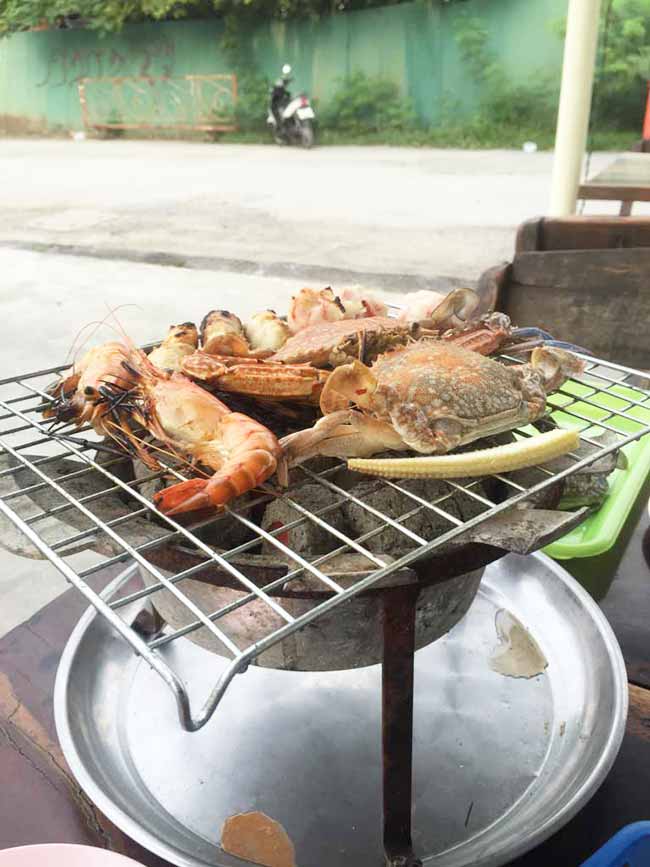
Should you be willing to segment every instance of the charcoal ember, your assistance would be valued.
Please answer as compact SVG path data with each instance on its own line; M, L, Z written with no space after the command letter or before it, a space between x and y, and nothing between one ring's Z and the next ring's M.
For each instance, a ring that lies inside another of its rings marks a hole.
M354 552L343 552L333 556L325 562L318 565L319 570L333 579L341 586L346 588L355 583L369 573L379 568L378 564L364 555ZM304 571L301 575L286 582L283 587L283 591L303 592L308 591L324 591L324 587L322 581L308 571ZM385 554L382 559L388 565L394 558Z
M218 513L211 521L204 526L193 529L193 531L201 541L221 551L226 551L254 538L255 534L243 523L236 518L233 513L241 513L243 517L250 518L247 503L253 499L252 493L247 492L230 503L230 511Z
M135 459L133 462L133 468L134 478L139 481L135 488L138 491L148 500L152 501L155 494L167 486L167 484L163 478L153 470L146 466L141 460Z
M473 493L463 492L455 489L453 500L461 518L465 521L467 521L486 511L490 508L485 502L481 502L477 497L483 497L495 502L493 491L490 490L490 479L489 478L480 480L469 478L463 478L454 480L455 484L467 489ZM446 501L440 504L442 508L447 509L447 504L451 501Z
M566 479L559 508L570 509L586 506L600 506L606 498L609 492L609 484L606 476L597 474L582 474L578 473Z
M307 461L303 464L293 467L289 471L289 485L290 489L294 490L307 484L315 484L306 470L319 474L338 467L340 468L335 472L325 474L324 478L335 481L336 476L343 472L348 472L343 461L339 458L335 458L326 456L317 456ZM358 474L354 477L358 479Z
M273 501L267 507L261 523L262 528L267 531L275 530L303 517L302 513L290 504L291 500L312 512L316 512L337 502L340 498L333 492L321 485L311 483L291 491L290 495ZM277 535L277 539L297 553L314 555L330 552L342 544L334 535L310 519L305 519L300 524ZM322 520L344 533L344 518L341 507L337 507L322 515ZM266 539L262 548L263 553L285 559L281 551Z
M394 519L418 507L418 502L380 480L360 482L349 491L355 498ZM399 523L428 542L452 528L452 523L430 509L423 507L418 513ZM381 532L362 543L366 548L374 553L385 553L398 556L413 548L418 543L392 526L387 526ZM355 538L382 526L385 522L357 503L349 501L343 507L351 535ZM430 503L449 494L449 487L442 481L421 479L398 480L396 485ZM461 518L461 513L454 497L445 500L440 506L453 517Z

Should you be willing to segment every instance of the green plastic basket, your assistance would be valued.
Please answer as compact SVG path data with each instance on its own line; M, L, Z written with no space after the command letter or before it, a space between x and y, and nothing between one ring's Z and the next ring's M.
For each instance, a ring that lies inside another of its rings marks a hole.
M603 554L614 545L650 472L650 434L624 446L622 450L627 458L627 468L615 470L609 478L609 492L601 508L568 534L545 548L544 552L556 559L588 558ZM650 394L645 401L640 392L621 385L612 385L604 391L602 380L595 379L600 390L596 393L585 384L572 381L566 383L562 390L574 395L560 393L551 395L547 401L557 409L550 414L560 427L577 427L587 435L597 435L603 431L596 424L608 415L608 410L624 411L629 418L614 416L607 419L607 424L625 434L634 433L650 423ZM580 397L588 397L591 403L574 402L570 410L590 420L581 422L573 416L562 412L561 407ZM642 403L645 406L632 406L625 398ZM588 383L589 375L583 381Z

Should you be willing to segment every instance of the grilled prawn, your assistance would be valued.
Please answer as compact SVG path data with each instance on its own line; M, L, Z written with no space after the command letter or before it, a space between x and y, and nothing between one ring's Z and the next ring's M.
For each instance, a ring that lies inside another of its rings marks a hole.
M263 425L241 413L233 412L217 398L179 373L162 372L153 367L142 353L138 361L131 361L135 382L129 398L129 416L174 452L190 457L199 465L214 470L210 478L188 480L165 489L156 495L155 504L168 515L208 508L217 508L267 480L277 470L281 484L286 484L286 473L282 450L274 434ZM134 436L125 417L124 433L146 463L155 463L140 440Z
M111 402L107 397L114 388L123 394L133 385L133 376L128 366L134 351L123 343L115 341L106 343L88 350L79 361L74 364L72 373L58 381L47 391L53 399L51 405L43 412L44 418L53 418L61 422L73 421L79 426L89 421L98 433L107 434L105 423Z

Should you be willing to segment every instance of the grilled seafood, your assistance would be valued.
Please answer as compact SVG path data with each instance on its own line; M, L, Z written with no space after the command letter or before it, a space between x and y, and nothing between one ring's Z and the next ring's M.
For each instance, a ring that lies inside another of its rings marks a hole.
M162 370L180 371L183 358L195 351L198 345L198 333L194 323L188 322L170 326L168 333L160 345L152 350L148 357L153 365Z
M345 309L339 298L335 296L330 286L322 290L317 290L305 287L292 297L289 307L287 322L291 333L295 334L304 329L319 324L339 321L345 319Z
M409 323L401 323L394 319L379 316L362 319L327 322L305 328L290 338L283 347L271 356L271 361L293 364L309 362L316 367L335 367L354 358L373 359L389 348L405 344L413 337L417 335L419 330L417 326Z
M53 399L52 404L43 412L44 418L53 418L59 422L75 422L78 427L89 421L98 433L106 435L105 417L109 410L109 403L107 397L111 388L116 388L125 395L133 384L133 377L129 364L135 350L115 340L90 349L74 364L72 373L51 386L48 390Z
M161 372L149 363L144 353L130 359L134 383L129 391L129 411L121 413L121 432L147 466L158 466L158 462L149 452L146 445L134 434L130 425L131 420L145 428L159 441L175 452L193 459L197 464L211 469L215 473L207 479L191 479L174 485L157 493L153 501L163 512L170 515L207 508L218 508L234 498L264 482L277 470L281 484L286 484L286 473L282 450L275 436L262 424L241 413L233 412L220 400L179 373ZM121 390L117 385L112 387L113 398L118 398Z
M387 305L367 290L349 287L336 296L330 286L320 291L303 287L291 300L287 319L290 331L295 334L305 328L324 323L340 321L344 319L355 319L387 315Z
M282 442L290 462L296 463L319 453L343 457L366 457L385 449L410 449L422 454L441 454L488 435L508 430L539 418L545 410L547 393L558 387L566 378L583 370L583 363L566 351L542 347L533 350L530 363L509 367L449 341L420 341L385 354L370 368L357 361L338 367L330 376L321 396L321 408L325 415L314 427L285 437Z
M236 315L224 310L214 310L207 313L201 324L200 331L203 350L210 354L232 356L248 356L250 349L241 321Z
M288 400L318 405L322 389L329 375L327 371L317 369L309 365L296 365L276 363L256 358L243 358L208 355L200 350L183 358L182 372L187 376L208 386L227 392L231 392L271 401Z
M388 312L387 305L373 293L365 289L354 287L350 287L339 292L339 297L345 309L346 314L346 318L362 318L374 316L386 316Z
M267 310L256 314L245 324L244 329L251 350L255 352L274 352L282 347L291 334L288 324L284 321L272 310Z
M510 321L505 314L493 313L474 319L474 313L481 301L475 293L468 289L457 289L448 294L424 323L408 322L382 316L322 323L303 329L293 336L271 357L272 361L297 364L308 362L317 367L335 367L356 358L369 363L385 351L408 343L422 336L432 337L456 343L483 354L495 352L511 335Z

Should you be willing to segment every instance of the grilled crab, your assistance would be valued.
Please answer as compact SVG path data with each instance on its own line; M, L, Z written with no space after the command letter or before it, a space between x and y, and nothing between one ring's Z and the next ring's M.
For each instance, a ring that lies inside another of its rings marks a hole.
M293 401L318 405L322 389L330 373L308 365L283 364L252 357L231 357L210 355L202 351L197 351L183 358L181 372L208 387L249 396L260 400L283 401Z
M495 351L510 335L509 319L497 312L473 321L472 314L478 298L471 290L456 290L449 294L433 313L422 330L418 324L406 323L385 317L375 316L352 321L344 320L323 323L303 330L293 337L269 359L208 354L204 349L183 357L181 372L209 387L249 396L259 400L292 401L317 405L329 373L320 367L336 367L353 359L374 360L382 351L412 342L422 333L485 353Z
M447 295L424 323L407 322L383 316L375 316L353 320L330 321L304 328L292 337L271 357L271 361L295 364L308 362L317 367L336 367L355 358L369 363L388 350L405 345L423 335L436 337L458 343L485 354L495 351L511 336L510 321L503 313L493 313L479 318L474 315L480 303L479 297L470 289L456 289Z
M294 464L313 456L366 457L387 449L410 450L423 454L443 453L486 436L509 430L537 419L544 413L547 394L561 385L567 378L583 369L582 362L570 353L559 349L542 347L534 350L528 364L508 366L447 341L425 340L390 352L380 357L371 368L357 361L338 367L330 376L322 393L320 403L324 416L314 427L286 436L282 443L290 462Z

